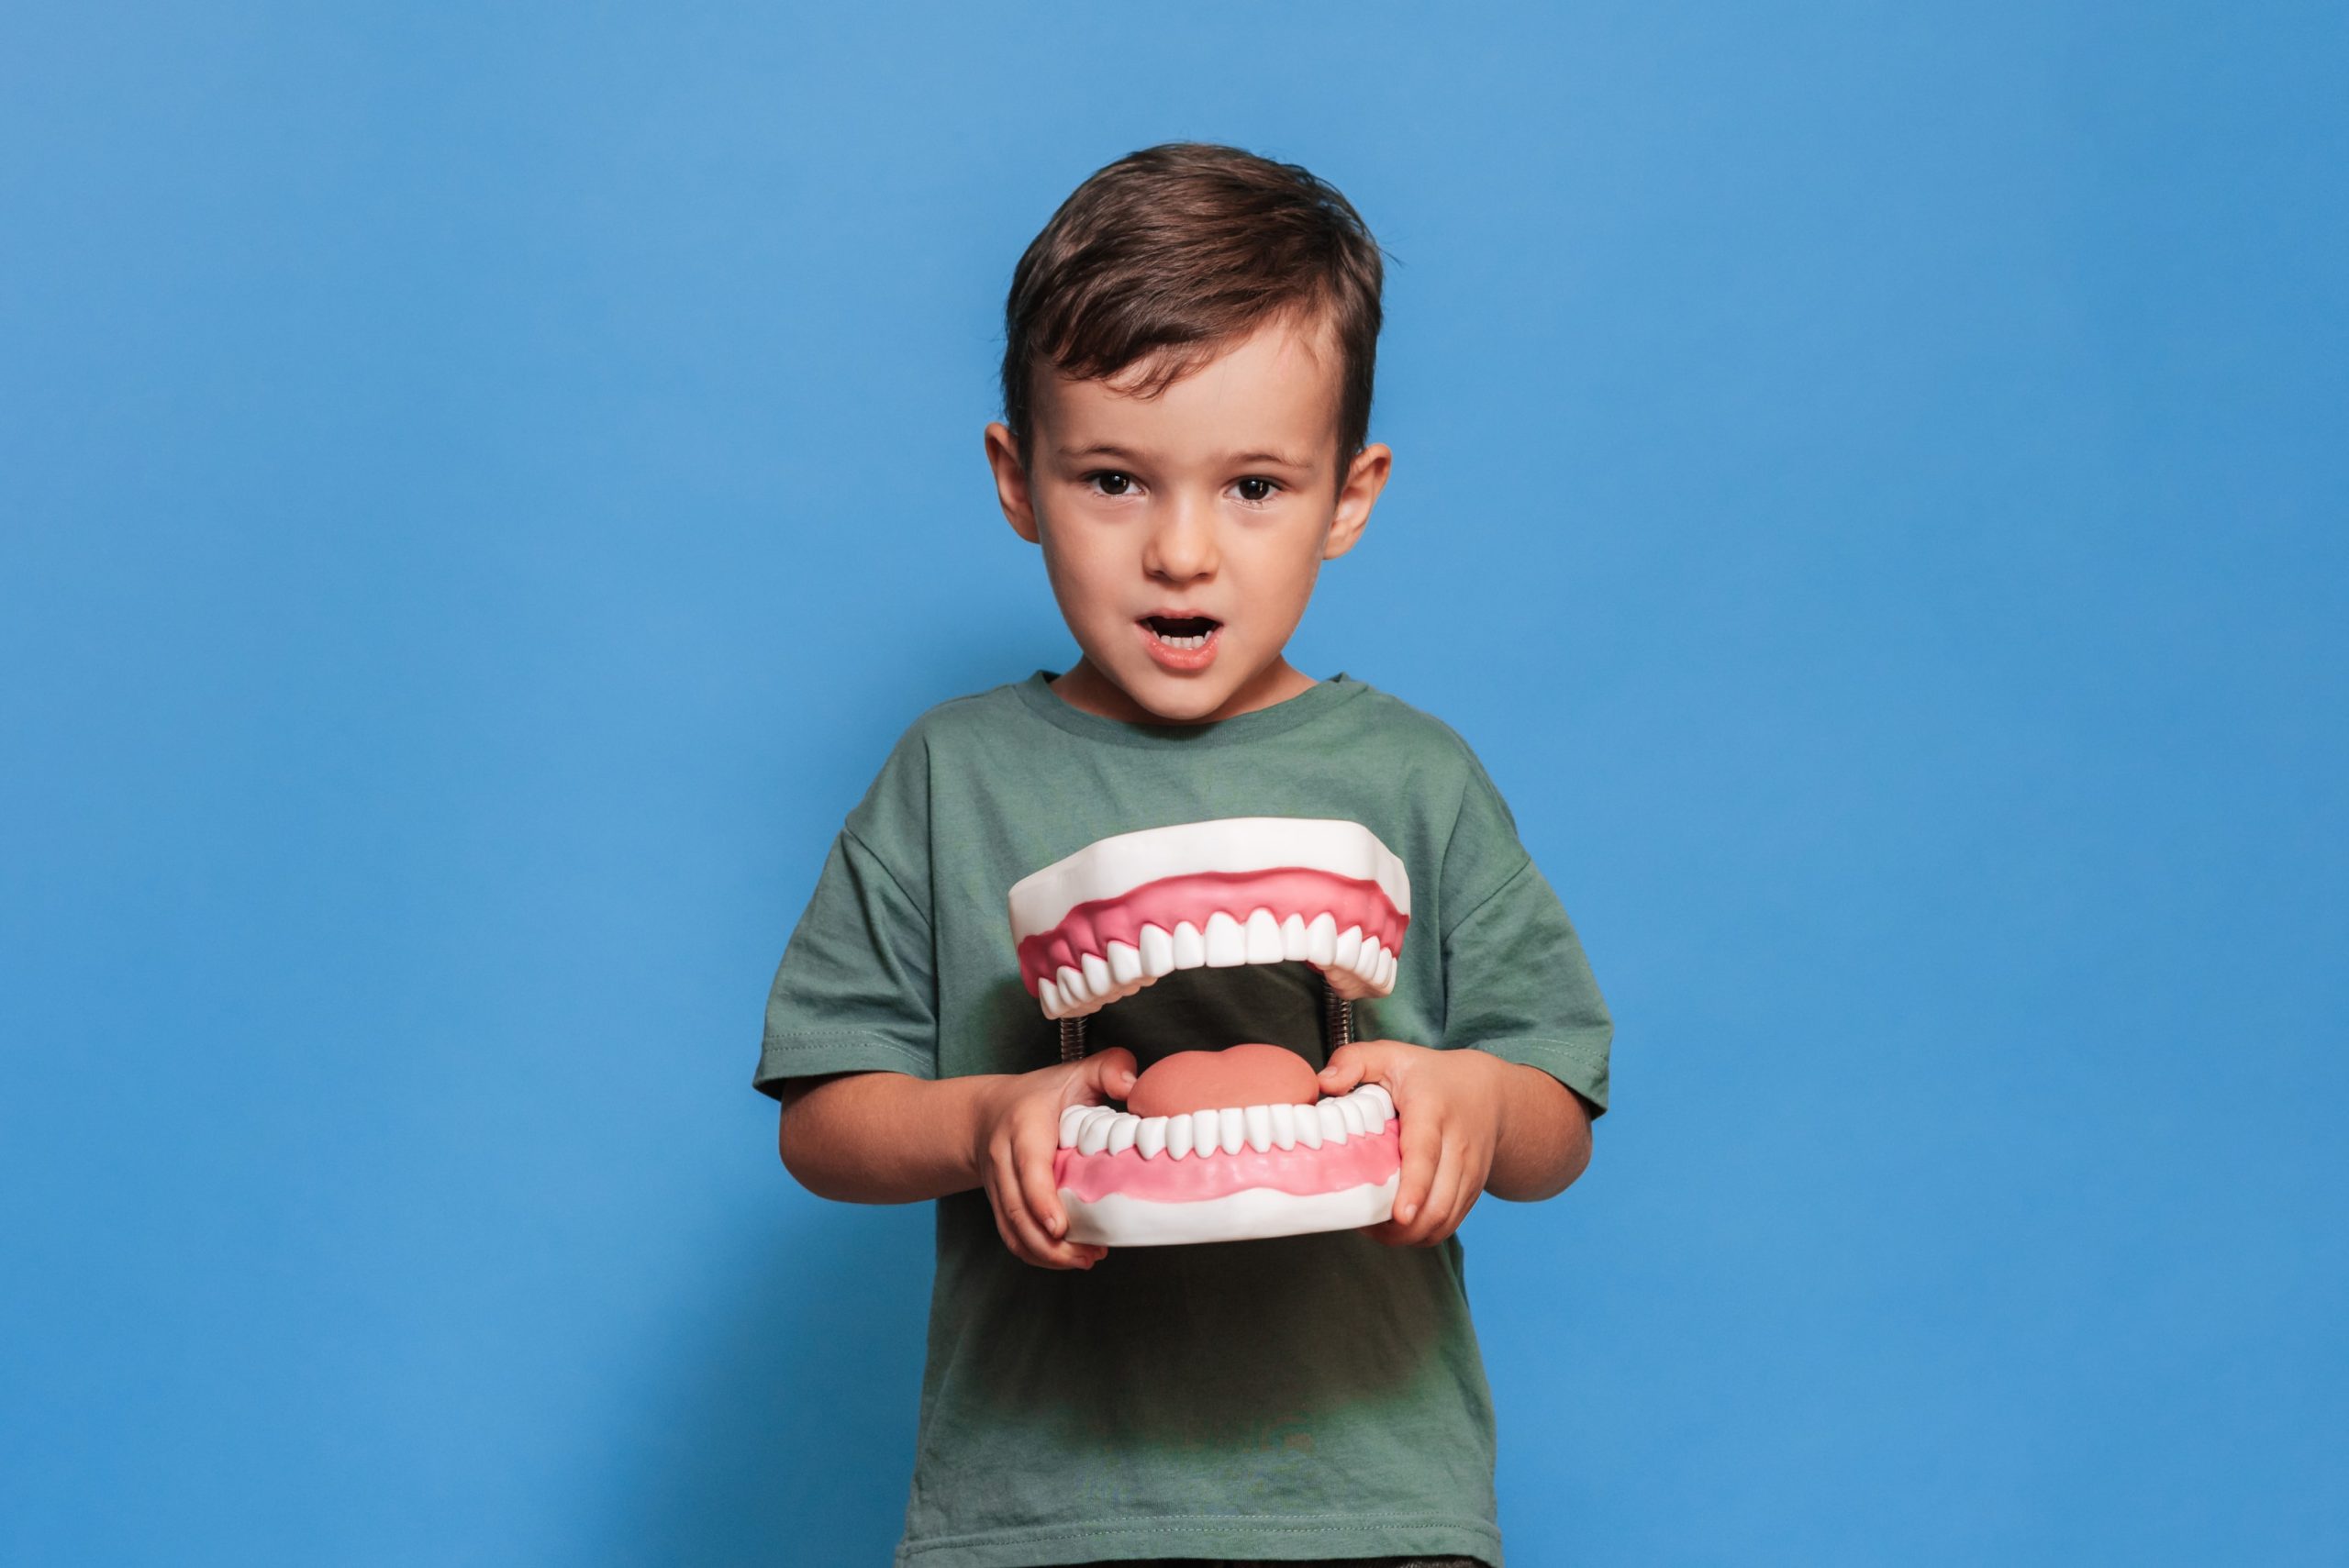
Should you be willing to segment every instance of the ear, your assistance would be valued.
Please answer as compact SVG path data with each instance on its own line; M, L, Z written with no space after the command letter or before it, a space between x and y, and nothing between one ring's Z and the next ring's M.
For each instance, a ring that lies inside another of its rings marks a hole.
M1324 560L1334 560L1353 547L1367 523L1368 517L1391 472L1392 450L1383 443L1370 443L1354 458L1340 485L1335 510L1322 552Z
M993 472L1001 508L1013 529L1025 540L1036 544L1040 538L1028 476L1019 459L1016 442L1007 426L997 420L985 426L985 443L987 460Z

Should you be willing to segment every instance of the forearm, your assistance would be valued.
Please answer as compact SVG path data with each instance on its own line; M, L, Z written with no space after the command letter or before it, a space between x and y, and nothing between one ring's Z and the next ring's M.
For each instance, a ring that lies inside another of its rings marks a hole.
M1572 1184L1586 1168L1592 1151L1589 1118L1579 1097L1553 1076L1540 1069L1494 1057L1493 1061L1503 1080L1502 1110L1494 1154L1485 1190L1502 1199L1533 1201L1553 1196Z
M843 1202L908 1203L979 1187L982 1118L989 1098L1006 1080L1002 1075L966 1075L933 1080L874 1070L787 1084L778 1133L781 1160L790 1173L813 1194Z

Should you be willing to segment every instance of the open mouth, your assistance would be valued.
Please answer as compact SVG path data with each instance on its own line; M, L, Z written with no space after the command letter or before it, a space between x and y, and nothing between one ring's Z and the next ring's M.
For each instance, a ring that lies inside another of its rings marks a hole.
M1364 825L1346 819L1235 817L1109 836L1016 883L1008 906L1023 984L1049 1018L1078 1019L1180 969L1297 962L1312 964L1347 1001L1392 993L1409 914L1409 882L1402 862ZM1388 1218L1399 1176L1399 1132L1391 1096L1374 1083L1340 1096L1318 1095L1309 1061L1280 1047L1253 1043L1174 1054L1191 1060L1178 1097L1158 1096L1156 1116L1101 1106L1073 1106L1063 1113L1053 1173L1074 1240L1119 1246L1232 1240L1357 1228ZM1267 1059L1300 1075L1272 1090L1259 1073ZM1172 1055L1144 1074L1163 1076ZM1253 1073L1239 1059L1259 1052Z
M1212 617L1151 615L1136 621L1137 632L1149 656L1161 667L1174 673L1197 673L1206 670L1217 657L1224 624Z
M1196 651L1206 647L1209 639L1221 623L1212 617L1143 617L1141 624L1161 642L1173 649L1185 651Z

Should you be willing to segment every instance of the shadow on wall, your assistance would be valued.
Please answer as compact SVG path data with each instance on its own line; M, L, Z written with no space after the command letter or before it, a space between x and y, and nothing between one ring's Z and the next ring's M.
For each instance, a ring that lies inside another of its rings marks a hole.
M589 1560L618 1565L886 1563L903 1526L932 1273L933 1205L838 1206L809 1202L772 1206L742 1226L731 1269L714 1272L738 1286L703 1321L716 1327L675 1358L670 1387L652 1389L629 1450L637 1461L614 1480L605 1535Z

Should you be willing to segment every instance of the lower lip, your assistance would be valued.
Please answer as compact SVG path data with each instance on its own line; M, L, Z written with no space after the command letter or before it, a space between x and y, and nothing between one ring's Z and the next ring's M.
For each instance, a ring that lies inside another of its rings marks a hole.
M1186 649L1171 646L1161 639L1146 622L1136 622L1136 626L1151 656L1163 667L1176 672L1193 672L1204 669L1213 661L1219 648L1222 627L1219 623L1208 632L1205 643L1197 649Z

